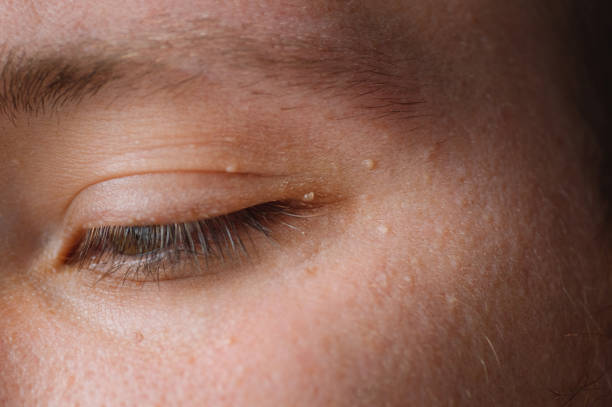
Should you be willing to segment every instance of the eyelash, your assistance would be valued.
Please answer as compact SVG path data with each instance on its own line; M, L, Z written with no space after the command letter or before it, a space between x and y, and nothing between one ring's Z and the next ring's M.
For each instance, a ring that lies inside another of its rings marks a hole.
M101 273L98 281L121 272L121 282L132 281L144 282L178 278L173 270L178 266L190 262L198 272L210 271L215 265L240 261L250 256L247 247L256 247L251 232L255 232L273 241L272 228L278 223L294 230L300 229L284 221L285 217L302 218L306 217L297 212L308 207L279 201L275 201L251 207L226 215L190 222L159 225L125 226L103 226L87 229L65 259L65 263L81 270L91 270Z

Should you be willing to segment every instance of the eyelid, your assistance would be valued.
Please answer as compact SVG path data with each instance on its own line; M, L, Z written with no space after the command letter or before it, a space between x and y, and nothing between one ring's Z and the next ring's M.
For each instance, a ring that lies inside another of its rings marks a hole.
M82 191L69 205L66 216L69 224L78 224L82 227L91 227L116 224L157 224L181 222L228 213L272 199L283 198L278 196L287 180L277 177L261 177L249 174L195 173L168 173L133 175L104 181L93 185Z
M98 272L101 280L118 272L122 275L121 281L137 281L142 282L181 278L181 273L177 270L190 261L193 270L186 275L193 276L194 272L201 274L217 267L208 267L213 261L216 265L228 263L234 263L249 255L247 246L256 248L255 241L248 231L255 231L268 238L272 238L272 229L277 224L283 224L291 229L299 229L280 219L290 217L303 218L297 210L312 209L310 204L292 204L284 202L269 202L229 214L193 222L178 224L131 226L105 226L88 229L72 248L64 261L66 265L75 267L79 270L89 270Z
M64 222L53 240L55 242L48 252L56 266L60 266L78 240L90 229L99 227L178 224L222 216L269 202L290 202L296 207L314 208L340 200L326 192L327 188L318 187L324 183L322 179L293 178L274 176L270 177L235 173L230 174L201 172L187 173L177 172L133 175L100 182L82 190L71 203L66 211ZM314 201L305 200L305 196L315 196Z

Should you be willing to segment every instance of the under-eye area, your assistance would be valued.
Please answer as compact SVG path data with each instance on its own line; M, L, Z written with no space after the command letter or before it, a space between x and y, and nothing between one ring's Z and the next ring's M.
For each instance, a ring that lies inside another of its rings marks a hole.
M112 225L89 228L82 232L65 257L64 264L81 272L92 272L99 275L97 281L110 278L120 284L128 282L157 282L206 274L214 274L250 261L257 257L259 246L266 242L278 247L281 243L276 237L283 232L305 233L300 221L313 215L313 206L301 203L274 201L250 207L228 214L189 222L154 225Z

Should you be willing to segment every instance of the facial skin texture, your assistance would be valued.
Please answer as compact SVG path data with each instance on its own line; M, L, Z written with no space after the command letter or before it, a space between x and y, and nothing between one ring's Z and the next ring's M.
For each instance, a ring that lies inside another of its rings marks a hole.
M37 111L5 97L0 124L0 404L4 406L38 405L379 406L512 406L609 405L610 379L606 374L610 290L601 221L604 212L592 163L593 139L571 96L575 64L564 48L564 25L569 17L563 11L523 1L305 1L48 1L4 1L0 7L0 31L5 69L2 80L37 61L55 70L60 61L80 61L74 79L101 57L100 89L74 98L52 99ZM239 210L259 203L306 196L317 204L310 217L295 220L301 232L276 225L278 244L258 240L258 254L245 263L224 265L216 273L145 284L104 281L94 286L95 274L63 264L60 253L74 243L75 231L92 226L183 222ZM19 96L34 91L17 87Z

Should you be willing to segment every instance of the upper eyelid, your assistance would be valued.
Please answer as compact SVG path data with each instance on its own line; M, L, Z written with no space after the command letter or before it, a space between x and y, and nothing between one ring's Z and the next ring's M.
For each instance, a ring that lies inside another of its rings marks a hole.
M129 176L106 181L94 185L82 191L70 204L66 212L69 233L76 233L84 228L107 225L138 224L160 224L187 221L215 216L259 204L266 198L287 199L286 195L279 195L280 187L285 181L283 177L257 177L257 182L249 175L202 172L180 173L168 173L164 172Z

